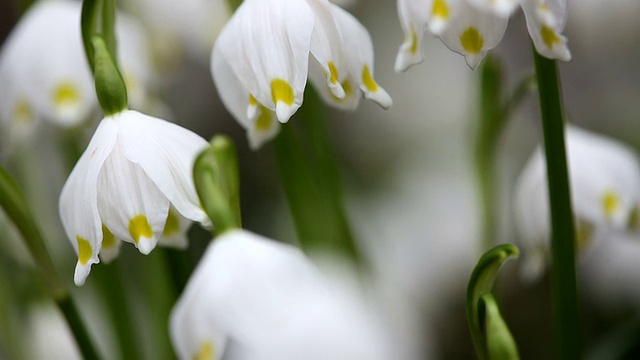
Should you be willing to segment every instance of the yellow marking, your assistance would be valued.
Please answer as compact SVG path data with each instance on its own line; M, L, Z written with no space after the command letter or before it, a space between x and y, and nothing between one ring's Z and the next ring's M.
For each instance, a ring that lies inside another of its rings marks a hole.
M163 236L169 236L178 233L180 230L180 222L178 216L174 211L170 209L166 220L165 225L163 232Z
M555 34L554 30L545 25L543 25L540 33L543 41L547 47L551 49L555 43L559 43L560 42L560 38Z
M443 19L447 19L449 16L449 8L445 0L436 0L433 2L432 13L434 17L439 17Z
M601 200L602 209L603 209L605 217L610 221L618 209L620 205L620 199L618 195L615 191L609 190L602 195Z
M77 103L80 99L80 95L75 85L71 83L67 82L62 82L57 85L54 90L53 96L54 104L57 106L65 106Z
M79 262L83 265L86 265L91 258L93 252L92 247L88 240L85 239L79 236L76 236L76 239L78 247L78 258Z
M137 215L130 220L129 225L129 232L132 237L137 244L142 236L149 239L153 237L153 232L151 227L146 216L144 215Z
M28 102L24 100L21 100L16 103L14 110L13 117L15 122L20 123L29 123L32 121L33 117L32 109Z
M344 79L346 80L341 83L341 85L345 93L345 97L343 99L339 98L329 91L329 92L331 96L335 101L340 102L344 101L350 97L353 93L353 89L349 79Z
M193 360L213 360L215 355L215 350L213 345L211 342L207 341L207 342L202 343L198 352L193 358Z
M257 131L261 132L265 132L271 129L273 123L273 119L272 112L268 109L261 105L260 108L260 114L255 123L255 127Z
M330 61L329 63L328 61L328 65L330 72L330 82L334 84L336 84L338 81L338 73L337 68L336 68L334 63Z
M418 36L416 32L415 28L412 23L411 26L411 44L410 51L412 54L416 54L418 50Z
M279 102L283 102L289 106L293 105L294 101L294 93L293 89L285 80L281 79L274 79L271 83L272 95L272 99L275 105Z
M476 54L480 53L484 44L484 40L477 29L474 27L469 27L464 31L460 37L461 43L464 50L468 53L472 54Z
M253 95L251 94L249 94L249 105L252 106L256 106L258 102L257 101Z
M362 77L362 81L366 88L371 92L376 92L378 89L378 85L373 78L369 69L368 65L363 66Z
M103 223L102 228L103 235L102 246L103 248L108 249L114 247L116 244L116 239L115 237L105 225Z

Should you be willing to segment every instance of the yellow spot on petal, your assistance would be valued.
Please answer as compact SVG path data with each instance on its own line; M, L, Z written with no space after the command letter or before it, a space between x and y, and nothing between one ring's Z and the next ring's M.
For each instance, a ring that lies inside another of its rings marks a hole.
M347 79L341 83L341 85L345 93L345 97L343 99L339 98L329 91L330 94L333 99L338 102L342 102L344 101L353 95L353 88L351 82Z
M153 232L151 227L146 216L144 215L137 215L130 220L129 225L129 232L132 237L137 244L141 237L148 238L153 238Z
M443 19L447 19L449 16L449 8L445 0L435 0L433 3L432 13L434 17L439 17Z
M415 28L412 23L411 28L411 35L410 39L411 43L410 51L412 54L416 54L418 50L418 36L416 32Z
M464 50L468 53L472 54L476 54L480 53L484 44L484 40L477 29L474 27L469 27L464 31L460 37L461 43Z
M33 119L33 114L32 109L29 103L25 100L21 100L16 103L13 114L13 118L16 123L24 123L22 124L30 123Z
M337 68L336 68L334 63L330 61L327 65L328 65L330 72L330 81L332 84L336 84L338 81L338 73Z
M271 83L272 95L272 99L275 105L279 102L283 102L289 106L293 105L294 101L294 93L293 89L285 80L281 79L274 79Z
M102 247L106 249L113 248L116 244L116 239L115 237L105 225L102 225L103 238L102 243Z
M252 106L256 106L258 102L257 101L253 95L251 94L249 94L249 105Z
M67 82L61 82L54 88L53 99L55 106L67 106L76 104L80 100L80 96L79 92L74 84Z
M556 34L553 29L552 29L545 25L543 25L541 29L541 36L543 41L547 47L551 49L555 43L559 43L560 39Z
M79 236L76 236L76 239L78 247L78 260L82 265L86 265L91 258L93 253L92 247L88 240L85 239Z
M619 197L616 192L609 190L604 193L601 198L601 202L602 208L605 216L609 221L614 216L619 207L621 202Z
M366 88L371 92L376 92L378 89L378 85L373 78L369 68L367 64L363 67L362 76L362 81Z
M255 125L256 130L260 132L265 132L271 129L274 121L272 112L268 109L261 105L260 108L260 114L256 120Z
M178 233L180 230L180 222L178 216L173 210L169 210L165 225L163 232L164 237L165 236L169 236Z
M207 342L202 343L198 352L193 358L193 360L213 360L215 355L215 350L213 345L211 342L207 341Z

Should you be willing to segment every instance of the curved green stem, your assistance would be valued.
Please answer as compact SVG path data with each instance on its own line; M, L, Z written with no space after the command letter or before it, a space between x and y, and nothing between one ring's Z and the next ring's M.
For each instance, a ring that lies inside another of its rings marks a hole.
M575 235L574 222L571 205L571 199L565 145L563 113L559 79L555 60L550 60L541 56L534 49L534 56L538 85L547 169L549 196L551 215L551 260L551 275L555 336L559 359L581 359L580 329L575 260Z
M99 358L93 344L72 300L68 289L59 276L47 249L43 238L29 208L22 192L18 185L4 168L0 165L0 205L11 220L16 226L26 244L28 249L41 272L44 281L54 300L62 312L78 344L83 355L87 359L95 359Z

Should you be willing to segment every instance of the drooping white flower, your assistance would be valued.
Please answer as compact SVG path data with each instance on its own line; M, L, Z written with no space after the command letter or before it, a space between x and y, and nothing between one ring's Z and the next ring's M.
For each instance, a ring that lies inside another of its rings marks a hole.
M576 245L579 250L585 250L594 239L602 237L602 233L627 230L640 201L640 168L636 155L624 145L616 141L580 129L569 125L566 135L567 152L572 203L576 225ZM535 277L540 273L548 255L548 246L550 226L546 171L546 164L542 149L538 148L531 157L519 178L515 192L515 208L516 224L526 247L525 254L527 262L524 276Z
M0 121L3 125L3 132L10 138L16 133L29 133L34 123L46 119L63 126L74 126L87 119L97 107L93 80L83 51L80 28L81 3L67 0L47 0L39 2L30 8L7 39L0 53ZM133 107L143 107L146 99L146 89L151 77L146 50L146 37L133 18L120 17L115 29L119 37L119 51L124 77L129 85L130 101Z
M525 15L529 33L537 51L545 57L567 61L572 58L566 44L567 40L562 34L565 25L567 12L567 0L398 0L398 12L405 35L405 39L399 50L395 67L398 72L404 71L413 65L423 61L422 42L423 32L427 29L442 40L450 49L465 56L468 65L474 69L488 51L498 45L504 34L509 17L519 4Z
M212 72L215 84L227 108L249 132L255 147L275 135L277 123L269 122L269 126L263 126L266 118L273 119L272 111L281 123L286 123L301 105L308 75L329 103L342 108L355 108L360 92L387 109L393 103L384 89L377 84L373 77L373 48L368 32L355 18L344 10L326 0L245 0L222 31L214 47L212 55Z
M99 262L98 255L108 260L116 256L120 240L132 243L144 254L149 254L163 235L174 236L184 232L181 217L194 221L207 222L206 216L199 206L198 198L192 180L192 166L198 153L207 146L207 142L197 135L174 124L130 110L125 110L117 114L104 118L98 127L91 141L70 175L60 195L59 210L64 228L78 255L74 279L77 285L82 285L89 273L91 265Z
M364 359L396 359L390 351L389 337L377 313L370 311L370 304L363 299L358 292L320 270L296 248L241 230L233 230L218 237L209 247L172 312L169 334L180 359L279 359L283 360L306 359L331 360Z

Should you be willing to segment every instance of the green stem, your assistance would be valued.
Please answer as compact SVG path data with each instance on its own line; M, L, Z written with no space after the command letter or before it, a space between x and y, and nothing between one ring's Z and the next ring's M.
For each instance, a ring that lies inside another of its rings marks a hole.
M68 289L59 276L47 249L43 238L29 208L21 190L14 180L4 168L0 165L0 205L11 220L15 224L35 262L39 268L44 281L51 295L62 311L70 327L83 355L87 359L97 359L98 355L89 337L88 333L75 308Z
M92 36L96 33L96 29L98 21L100 8L99 3L100 0L83 0L81 15L81 30L83 46L87 60L90 66L91 72L93 73L95 68L94 55L94 51L92 41Z
M104 39L107 49L117 66L118 61L116 43L115 26L116 8L115 4L115 0L103 0L102 19L102 31L101 33Z
M305 102L292 122L299 124L302 130L302 134L295 134L291 124L284 125L280 135L273 141L279 172L297 231L301 247L306 250L324 249L344 255L358 265L363 265L356 243L349 226L343 203L339 167L331 148L328 133L324 123L324 118L320 98L308 88L305 94Z
M556 62L541 56L534 49L534 58L539 91L539 96L546 158L550 207L551 211L551 257L552 261L551 272L552 294L556 344L559 359L581 359L580 329L575 260L575 236L574 222L571 205L571 199L565 147L564 126L561 95Z

